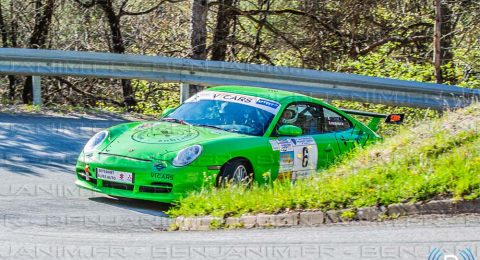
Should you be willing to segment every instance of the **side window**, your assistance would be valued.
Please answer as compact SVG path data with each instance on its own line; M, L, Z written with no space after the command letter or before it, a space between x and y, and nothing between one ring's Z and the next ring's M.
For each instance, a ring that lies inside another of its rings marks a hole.
M322 123L323 124L322 129L323 127L324 132L334 132L346 130L351 128L352 126L350 122L344 117L333 111L323 107L323 111L324 119Z
M277 128L283 125L294 125L299 127L302 129L303 135L319 134L323 132L322 125L322 116L321 109L317 105L305 103L299 103L290 105L285 109L277 125Z

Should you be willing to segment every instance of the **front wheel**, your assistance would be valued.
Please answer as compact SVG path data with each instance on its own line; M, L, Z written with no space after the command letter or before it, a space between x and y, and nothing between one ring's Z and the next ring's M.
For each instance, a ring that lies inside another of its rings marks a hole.
M244 159L236 159L226 163L223 167L217 179L217 187L225 187L231 185L236 185L249 186L252 184L253 176L253 171L249 163Z

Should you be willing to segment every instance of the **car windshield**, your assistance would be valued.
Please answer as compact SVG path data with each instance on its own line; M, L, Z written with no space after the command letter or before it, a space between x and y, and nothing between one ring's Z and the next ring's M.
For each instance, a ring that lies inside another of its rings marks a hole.
M162 120L212 128L249 135L260 136L264 134L278 110L280 105L274 101L248 96L234 94L209 91L204 91L191 98Z

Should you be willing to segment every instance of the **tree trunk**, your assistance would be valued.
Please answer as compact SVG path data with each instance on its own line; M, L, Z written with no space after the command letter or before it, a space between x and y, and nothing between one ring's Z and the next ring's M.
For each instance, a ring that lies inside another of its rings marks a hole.
M435 16L434 35L433 39L434 53L434 58L435 76L436 82L440 84L443 83L441 64L442 64L441 57L441 30L442 22L441 5L441 1L443 0L435 0Z
M111 52L121 54L125 53L125 45L124 43L121 29L120 16L116 14L111 0L107 0L98 2L100 6L104 12L107 18L111 32L112 50ZM121 80L123 99L124 97L124 104L128 107L135 106L137 102L135 100L133 88L131 84L131 80L127 79L123 79Z
M451 84L456 84L455 74L448 70L446 74L443 70L442 66L452 62L453 58L452 45L454 35L453 33L455 25L453 24L452 10L444 0L435 0L435 15L434 38L434 57L435 77L437 83L442 83L447 82Z
M219 11L218 9L216 28L214 34L212 46L212 50L211 59L214 60L225 61L226 57L227 45L227 39L229 35L230 31L231 24L235 14L233 10L234 0L220 0Z
M208 10L208 0L192 0L192 6L191 29L191 58L199 60L205 60L207 55L206 50L207 28L206 26ZM194 85L190 85L190 96L195 94L202 90L204 87Z
M17 33L18 23L16 19L11 19L10 30L10 43L12 48L14 48L18 47L17 42ZM8 76L9 82L9 92L8 96L10 100L14 100L16 91L17 79L14 75L10 75ZM11 13L13 13L14 5L14 1L11 1L11 3L10 7Z
M3 9L2 2L0 2L0 30L2 42L3 47L8 47L9 43L9 36L8 32L4 18L3 13Z
M207 31L206 26L208 10L208 0L193 0L192 5L191 30L191 45L192 53L191 58L195 59L204 60L206 59L206 45Z
M35 23L32 34L30 40L30 48L36 49L40 48L44 48L46 43L49 32L51 22L54 11L55 0L48 0L44 3L42 3L42 0L35 0ZM30 75L25 81L22 95L23 103L27 104L31 103L33 98L32 93L32 78Z
M447 2L443 0L441 4L441 22L442 24L440 29L441 31L441 62L442 66L450 63L453 67L453 57L454 55L452 49L454 34L455 27L454 18L452 17L453 13L451 8ZM456 84L455 74L452 67L452 70L442 71L442 78L444 83Z
M7 27L3 14L3 6L1 2L0 3L0 30L2 42L2 46L5 48L11 47L12 45L10 33ZM8 87L8 99L13 101L15 96L16 83L16 79L14 75L8 75L9 84Z

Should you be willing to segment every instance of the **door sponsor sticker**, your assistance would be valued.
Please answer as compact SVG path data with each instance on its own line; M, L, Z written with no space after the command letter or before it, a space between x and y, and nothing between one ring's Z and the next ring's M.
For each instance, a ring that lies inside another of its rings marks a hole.
M318 160L318 151L316 143L312 137L298 137L294 138L281 139L273 140L269 140L273 150L280 150L279 170L279 174L292 172L292 180L297 178L304 177L316 172Z
M280 165L279 172L290 172L293 170L294 166L294 156L295 156L293 151L289 151L287 152L281 152L280 155Z
M96 173L97 171L97 178L99 179L111 181L116 182L127 183L132 184L133 182L133 173L129 172L125 172L112 170L97 168Z

